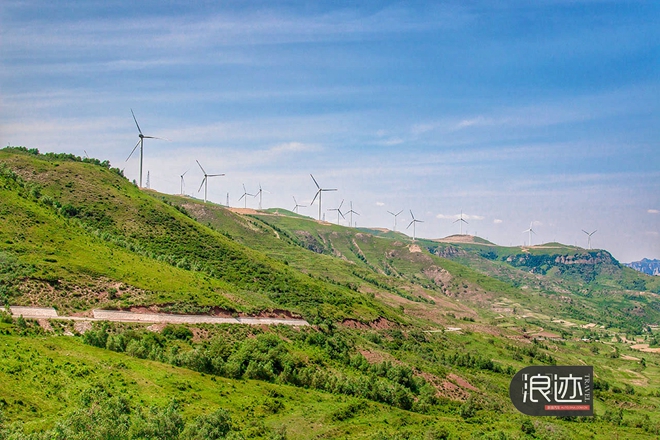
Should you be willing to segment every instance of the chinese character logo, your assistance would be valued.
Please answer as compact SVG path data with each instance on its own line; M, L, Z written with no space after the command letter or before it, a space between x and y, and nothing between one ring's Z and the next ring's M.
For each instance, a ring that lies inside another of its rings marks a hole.
M593 366L534 366L525 368L517 373L512 380L509 391L511 399L515 407L524 414L539 416L593 416L593 398L592 394Z

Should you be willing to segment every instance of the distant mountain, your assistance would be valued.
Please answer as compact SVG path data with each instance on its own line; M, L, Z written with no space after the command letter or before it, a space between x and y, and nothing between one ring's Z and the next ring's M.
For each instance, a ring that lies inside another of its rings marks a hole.
M649 275L660 276L660 260L656 259L649 259L645 258L640 261L633 262L629 263L624 263L624 265L634 269L638 271Z

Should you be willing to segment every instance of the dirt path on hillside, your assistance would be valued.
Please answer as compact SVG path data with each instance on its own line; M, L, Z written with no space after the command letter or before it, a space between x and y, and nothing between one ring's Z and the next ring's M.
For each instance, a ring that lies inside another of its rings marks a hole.
M257 317L221 317L205 315L183 315L159 313L141 313L107 310L92 310L92 317L68 316L59 316L54 308L25 307L11 306L10 310L13 316L22 316L29 319L51 319L85 321L141 322L148 323L202 324L200 323L217 324L277 325L279 324L293 326L309 326L308 322L302 319L265 318Z

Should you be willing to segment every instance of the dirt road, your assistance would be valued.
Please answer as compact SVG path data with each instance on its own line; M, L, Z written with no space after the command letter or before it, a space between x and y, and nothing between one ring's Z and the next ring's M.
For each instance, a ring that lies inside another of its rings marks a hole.
M251 317L218 317L206 315L184 315L153 313L138 313L108 310L93 310L93 317L81 317L59 316L54 308L26 307L11 306L10 310L13 316L17 316L21 315L25 318L34 319L54 319L84 321L142 322L147 323L161 323L194 324L208 323L211 324L221 324L226 323L231 324L264 325L275 325L280 324L294 326L306 326L310 324L307 321L300 319L263 318Z

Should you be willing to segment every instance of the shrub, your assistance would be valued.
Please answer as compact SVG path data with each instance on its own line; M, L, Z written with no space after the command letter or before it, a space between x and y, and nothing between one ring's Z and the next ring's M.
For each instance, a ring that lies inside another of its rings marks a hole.
M183 433L182 437L187 440L214 440L223 438L232 430L232 422L228 413L223 409L219 409L210 414L197 417L194 422L187 426Z
M161 333L165 338L169 339L188 340L192 339L193 335L192 331L186 327L182 325L172 325L170 324L165 327Z

